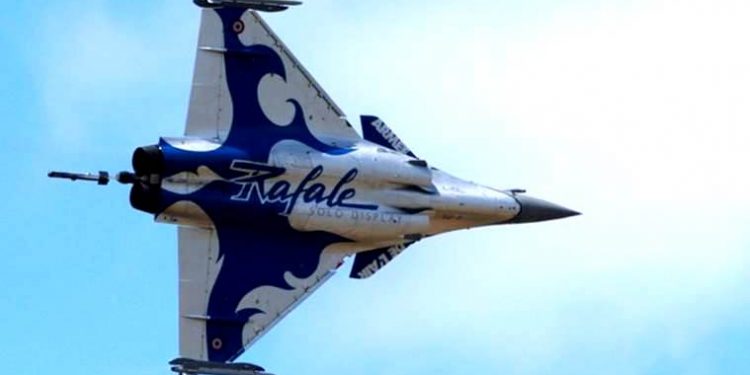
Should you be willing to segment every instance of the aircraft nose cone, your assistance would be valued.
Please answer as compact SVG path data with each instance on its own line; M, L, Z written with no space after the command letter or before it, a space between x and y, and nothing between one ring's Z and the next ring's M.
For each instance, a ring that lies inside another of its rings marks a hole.
M520 204L520 212L509 222L514 223L524 223L535 222L558 219L579 215L580 213L550 202L545 201L541 199L519 194L520 195L514 195L514 199Z

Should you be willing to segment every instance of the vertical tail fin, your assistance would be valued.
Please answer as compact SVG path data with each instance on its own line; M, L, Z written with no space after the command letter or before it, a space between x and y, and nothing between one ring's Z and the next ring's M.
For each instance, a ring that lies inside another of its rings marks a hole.
M363 115L361 118L362 129L364 138L369 141L415 158L417 157L412 152L400 139L382 120L375 116Z
M385 248L382 248L356 254L354 262L350 274L350 278L359 279L363 279L368 278L377 272L390 262L401 253L409 246L415 242L408 242L406 243L400 244Z

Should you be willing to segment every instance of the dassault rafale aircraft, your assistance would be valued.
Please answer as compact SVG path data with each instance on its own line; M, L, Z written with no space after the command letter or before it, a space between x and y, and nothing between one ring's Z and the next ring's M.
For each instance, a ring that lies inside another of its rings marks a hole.
M574 216L577 212L524 194L523 189L498 190L463 180L437 169L411 151L382 120L373 116L361 116L361 136L345 118L344 114L256 12L283 10L299 1L194 0L203 10L186 125L183 136L161 138L158 144L136 148L132 157L133 172L118 172L117 181L131 184L130 201L134 208L154 215L156 221L179 226L179 358L171 362L173 371L191 374L260 374L265 370L252 364L232 362L332 275L347 257L354 256L350 277L360 279L371 277L416 241L444 232L488 225L535 222ZM109 173L85 174L50 172L50 177L96 181L106 185Z

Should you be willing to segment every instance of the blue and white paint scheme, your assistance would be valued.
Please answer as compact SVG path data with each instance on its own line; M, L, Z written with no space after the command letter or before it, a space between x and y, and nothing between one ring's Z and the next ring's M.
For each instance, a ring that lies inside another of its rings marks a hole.
M447 231L488 225L542 221L572 216L579 213L529 196L517 190L497 190L453 177L421 160L378 117L362 116L362 137L354 130L342 112L256 12L231 1L195 1L204 5L185 133L182 137L161 138L156 145L137 148L133 156L133 173L120 173L119 181L133 184L130 197L133 207L154 214L157 221L179 225L179 283L180 357L207 362L231 362L333 274L348 256L356 256L350 277L362 279L372 276L418 240ZM90 176L59 173L53 177L97 180ZM279 1L273 6L295 3Z

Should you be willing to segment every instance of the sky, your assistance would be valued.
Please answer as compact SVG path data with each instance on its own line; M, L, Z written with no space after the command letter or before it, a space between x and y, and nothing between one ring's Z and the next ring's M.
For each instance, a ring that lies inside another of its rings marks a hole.
M574 0L358 1L308 0L303 6L265 18L354 123L360 114L380 115L416 154L451 174L498 188L517 188L582 212L582 216L553 222L458 231L419 242L371 279L349 280L346 267L241 357L279 375L331 374L737 374L750 372L750 176L750 49L750 2L736 0ZM8 135L0 139L3 151L4 270L0 275L0 356L5 372L19 374L55 373L166 374L168 361L177 356L176 230L128 207L128 188L47 180L47 170L116 171L129 169L132 149L183 132L200 12L188 0L133 2L93 0L85 2L18 2L0 12L0 109Z

